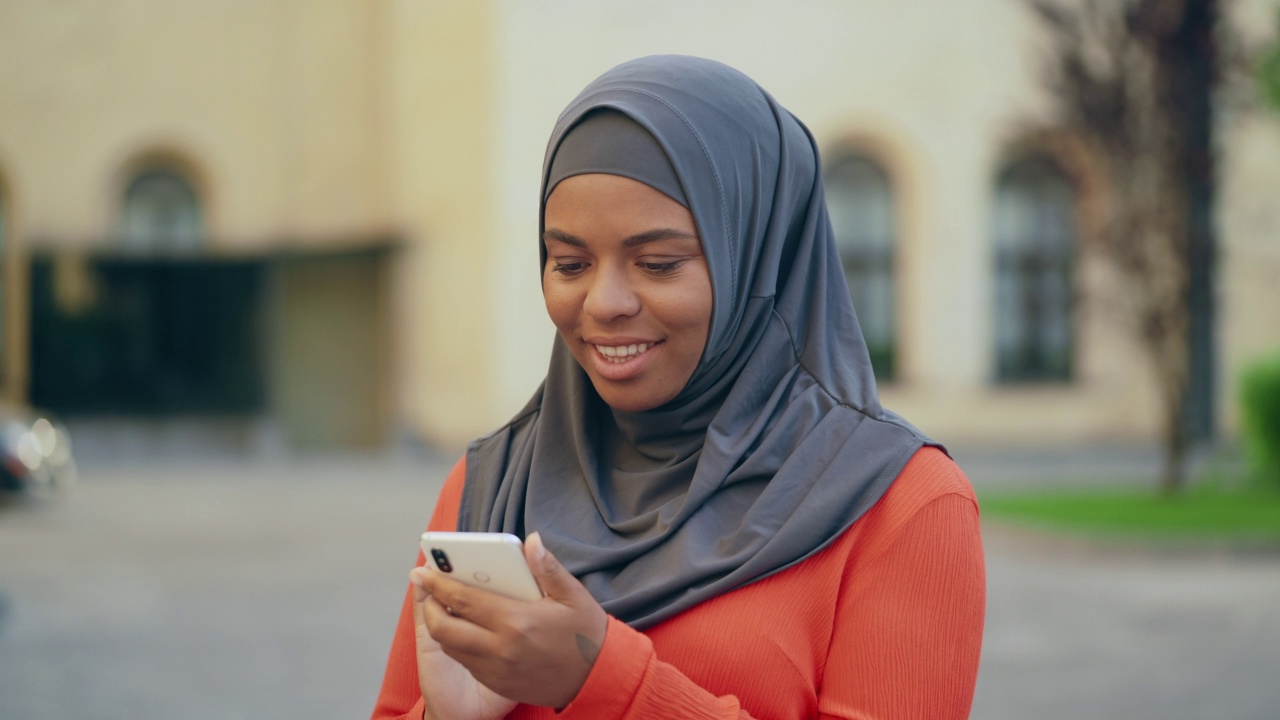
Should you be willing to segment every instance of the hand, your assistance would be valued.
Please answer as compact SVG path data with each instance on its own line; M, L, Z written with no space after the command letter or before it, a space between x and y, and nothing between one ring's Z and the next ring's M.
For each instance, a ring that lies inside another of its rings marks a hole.
M419 635L426 635L430 643L419 640L419 668L425 660L435 666L443 665L438 658L424 657L424 649L445 655L470 674L460 685L455 671L443 677L419 672L429 709L434 701L427 693L441 694L442 689L452 697L449 706L436 716L452 718L494 718L502 715L473 713L509 711L512 705L504 705L497 700L563 708L578 694L595 661L606 632L607 615L586 589L545 548L536 532L525 543L525 559L546 596L537 602L518 601L466 585L436 571L419 567L410 577L425 597L415 604L415 621L419 623ZM454 702L460 694L474 695L476 701Z
M477 681L467 669L446 654L442 647L428 632L422 605L430 598L422 586L428 572L423 568L415 568L410 574L410 580L414 588L414 617L419 681L426 708L425 720L501 720L516 706L515 702L499 695Z

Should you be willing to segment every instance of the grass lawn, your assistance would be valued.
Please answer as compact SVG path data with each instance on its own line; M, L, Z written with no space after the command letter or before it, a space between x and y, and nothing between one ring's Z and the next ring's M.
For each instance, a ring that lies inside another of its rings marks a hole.
M983 518L1044 528L1100 535L1185 541L1193 542L1197 540L1261 542L1280 546L1280 491L1268 488L1230 489L1209 485L1193 488L1175 497L1165 497L1153 490L1059 490L1036 493L1024 491L986 492L979 496Z

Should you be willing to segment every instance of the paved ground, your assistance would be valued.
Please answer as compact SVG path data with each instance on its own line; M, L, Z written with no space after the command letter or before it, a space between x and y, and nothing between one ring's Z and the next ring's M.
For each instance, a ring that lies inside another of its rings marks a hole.
M377 457L272 458L241 462L201 458L132 467L119 461L86 473L76 493L49 503L13 502L0 505L0 719L214 719L364 718L372 704L415 542L446 466L439 461L403 454ZM973 717L988 720L1079 718L1262 720L1280 716L1280 556L1200 557L1092 550L988 528L989 606L986 644ZM1006 458L985 467L972 455L967 465L980 486L1013 461Z

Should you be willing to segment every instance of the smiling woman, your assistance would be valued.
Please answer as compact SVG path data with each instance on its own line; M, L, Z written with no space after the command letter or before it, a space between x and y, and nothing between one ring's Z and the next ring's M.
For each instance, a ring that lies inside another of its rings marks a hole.
M976 504L968 481L941 447L880 405L869 355L854 312L827 213L816 149L806 129L749 78L717 62L665 55L628 62L599 77L561 116L550 138L544 168L540 225L544 302L558 332L543 385L510 423L473 443L446 481L428 529L509 533L525 539L525 558L545 597L526 603L467 586L438 569L414 568L373 718L492 720L499 718L623 719L736 718L963 718L971 705L982 633L985 582Z
M682 205L646 184L616 175L594 173L569 177L558 184L546 203L544 238L547 258L542 283L547 310L567 347L589 376L596 391L611 408L635 412L650 410L670 401L683 388L697 366L706 343L712 308L712 293L710 277L691 213Z

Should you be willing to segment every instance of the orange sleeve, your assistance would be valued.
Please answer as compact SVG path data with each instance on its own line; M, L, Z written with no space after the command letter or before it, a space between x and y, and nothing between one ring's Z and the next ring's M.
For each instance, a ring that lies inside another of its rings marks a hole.
M422 720L424 713L424 702L418 680L415 633L412 611L412 591L411 586L406 592L390 652L382 686L370 720ZM465 458L455 464L445 481L427 529L432 530L455 530L465 477ZM422 566L426 560L420 550L415 566Z
M900 718L963 719L969 716L977 675L985 613L985 567L975 500L960 494L945 494L934 499L913 514L887 544L846 568L820 700L821 718L877 719Z
M610 615L604 645L586 681L576 697L558 716L563 720L642 720L651 719L674 720L750 720L751 716L742 708L734 695L718 697L699 686L674 666L658 660L651 641L647 636Z

